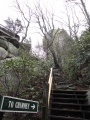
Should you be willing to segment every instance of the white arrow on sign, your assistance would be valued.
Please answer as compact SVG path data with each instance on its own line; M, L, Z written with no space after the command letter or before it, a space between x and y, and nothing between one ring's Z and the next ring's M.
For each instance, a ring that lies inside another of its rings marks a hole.
M35 104L32 105L34 106L31 106L32 109L35 109Z

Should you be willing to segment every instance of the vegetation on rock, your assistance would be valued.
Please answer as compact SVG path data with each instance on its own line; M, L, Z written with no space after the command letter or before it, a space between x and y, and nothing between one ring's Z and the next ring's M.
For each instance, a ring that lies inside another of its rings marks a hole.
M2 95L7 95L22 98L32 100L38 101L39 103L39 111L41 110L41 106L43 101L43 86L44 88L46 81L47 83L47 76L49 69L49 64L43 60L40 59L35 56L24 52L20 57L12 59L8 59L4 61L0 67L0 91Z

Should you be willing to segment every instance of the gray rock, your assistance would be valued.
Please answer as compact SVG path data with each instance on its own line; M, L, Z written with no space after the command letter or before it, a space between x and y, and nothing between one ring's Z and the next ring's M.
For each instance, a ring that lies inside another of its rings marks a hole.
M15 75L15 71L12 71L14 70L8 67L7 71L6 69L7 72L2 72L5 71L5 64L9 62L9 61L16 60L20 59L20 57L14 57L12 58L7 58L3 60L0 60L0 73L1 77L0 75L0 81L4 84L0 84L1 89L2 88L0 92L1 93L5 95L9 94L7 93L8 91L10 95L10 93L15 93L16 89L17 90L19 82L19 80L16 74Z
M19 57L15 57L15 56L11 58L7 58L3 60L0 60L0 67L2 65L7 61L15 60L19 60L21 58Z
M7 44L9 53L13 54L14 56L18 56L18 50L12 43L8 42L5 44Z
M19 35L18 35L9 29L5 27L0 25L0 34L2 37L3 35L5 39L6 37L7 41L8 41L12 43L12 44L18 48L19 48L19 42L20 38Z
M8 53L4 48L0 47L0 58L1 60L6 58L8 55Z
M8 50L8 46L6 45L5 40L4 38L0 37L0 47L5 48L3 49Z
M17 48L19 48L20 45L18 40L14 37L7 37L7 41L11 43Z
M24 50L29 52L31 48L31 44L24 43L20 43L20 48Z
M9 53L8 56L8 58L12 58L15 57L13 54Z

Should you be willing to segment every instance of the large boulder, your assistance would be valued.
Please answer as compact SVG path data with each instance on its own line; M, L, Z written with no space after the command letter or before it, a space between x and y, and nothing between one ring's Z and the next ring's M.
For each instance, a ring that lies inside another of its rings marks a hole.
M5 48L3 49L8 50L8 46L7 46L4 38L0 37L0 47Z
M8 53L4 48L0 47L0 59L4 59L7 58L8 54Z
M50 60L50 62L53 58L54 60L53 59L54 63L56 60L59 65L60 66L64 65L65 61L65 56L64 51L68 49L66 48L69 48L73 42L73 41L68 34L66 30L62 29L53 29L55 30L50 30L43 39L43 48L46 53L46 58Z
M8 40L2 37L0 37L0 47L1 47L1 49L3 49L3 51L5 51L4 53L7 51L8 54L8 56L7 56L7 53L5 57L4 54L0 54L3 55L2 57L0 57L0 59L3 59L6 58L6 56L10 58L14 57L14 56L18 56L18 48L16 46L14 46L15 45L7 41ZM3 52L0 52L3 53ZM2 50L1 51L2 51ZM5 50L6 50L6 51ZM3 57L4 56L4 57Z
M15 47L19 48L19 44L20 46L19 42L20 38L19 35L18 35L9 29L4 26L0 25L0 37L5 37L3 38L7 40L5 41L11 42Z
M0 84L0 88L3 88L1 89L0 90L0 94L3 95L8 95L6 94L11 95L13 96L18 88L19 81L18 77L13 70L14 69L12 69L8 67L7 69L6 65L10 65L8 64L10 63L14 60L18 60L21 58L17 57L12 57L14 58L7 58L3 60L0 60L0 83L3 83L1 84Z
M12 43L8 42L6 42L7 46L8 46L8 50L9 54L11 54L15 56L18 56L18 50Z
M20 44L18 40L16 39L18 38L12 37L8 37L6 36L7 41L11 43L17 48L19 48Z

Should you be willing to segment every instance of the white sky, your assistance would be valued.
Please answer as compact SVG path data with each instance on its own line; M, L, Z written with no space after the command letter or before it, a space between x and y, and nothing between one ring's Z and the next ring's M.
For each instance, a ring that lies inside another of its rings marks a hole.
M14 20L17 18L21 19L20 18L20 17L19 13L17 13L14 7L12 6L14 6L14 2L12 2L16 0L0 0L0 24L4 24L3 25L5 24L4 21L8 17L12 18ZM64 12L64 5L63 1L65 0L40 0L43 1L43 5L49 8L49 10L52 10L53 9L53 11L55 14L55 15L60 17L64 19L65 19L65 14L62 13L63 10ZM34 48L38 40L40 42L42 38L40 37L41 36L35 33L35 28L31 28L29 32L29 36L31 37L33 45ZM85 0L86 2L86 6L89 13L90 13L90 0ZM34 3L33 5L33 1L36 1L34 0L29 0L30 2L30 4L33 8ZM77 9L79 16L77 17L80 17L80 14L78 10ZM25 1L23 0L18 0L21 1ZM24 0L26 1L28 0ZM52 9L50 9L51 7ZM57 26L58 28L58 25Z

